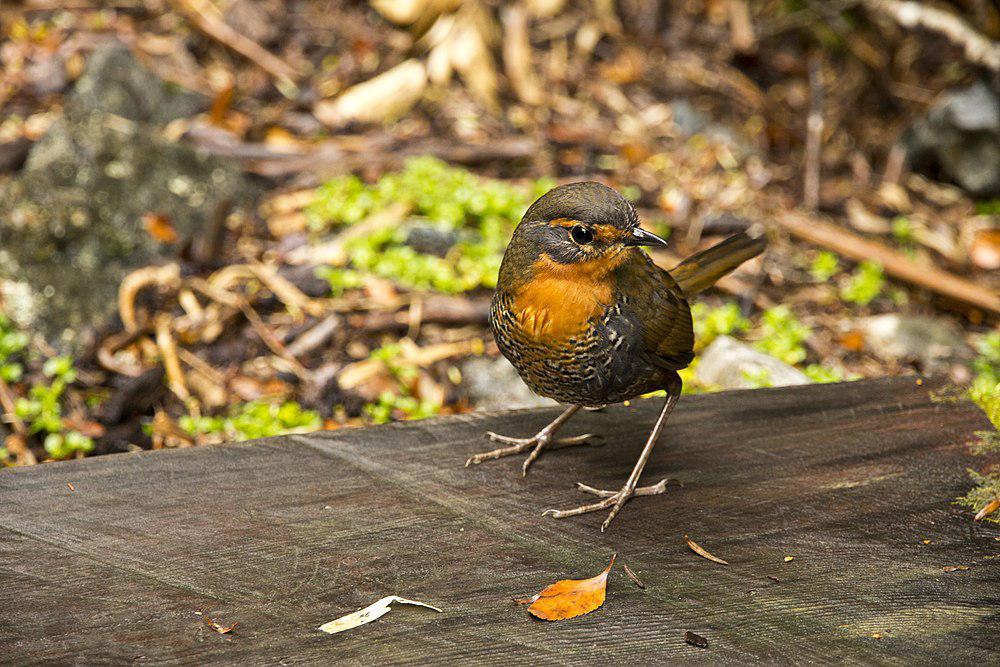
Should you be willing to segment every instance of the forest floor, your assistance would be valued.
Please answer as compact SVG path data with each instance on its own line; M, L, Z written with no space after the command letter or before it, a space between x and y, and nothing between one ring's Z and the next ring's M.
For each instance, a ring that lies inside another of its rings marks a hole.
M996 95L996 74L937 31L909 30L865 3L768 3L724 2L590 4L455 2L375 3L314 1L187 0L61 4L37 0L1 7L0 188L11 215L0 227L4 263L49 281L0 274L0 401L6 414L0 460L9 465L143 448L176 447L537 402L498 355L486 325L488 302L506 239L530 201L556 183L592 179L616 187L635 203L645 224L671 241L654 259L667 269L686 255L754 224L766 228L770 247L694 304L700 359L684 375L690 391L920 373L948 376L957 394L970 388L996 424L999 418L1000 198L969 183L982 171L947 163L949 131L927 120L957 93ZM1000 12L974 1L967 17L993 45L1000 30ZM972 505L979 510L1000 491L1000 478L987 455ZM88 197L113 204L67 204L59 197Z

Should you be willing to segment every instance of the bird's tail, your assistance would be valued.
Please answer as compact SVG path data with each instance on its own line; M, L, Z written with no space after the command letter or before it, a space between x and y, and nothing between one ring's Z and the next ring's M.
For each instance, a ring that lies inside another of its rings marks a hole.
M687 296L696 294L715 284L720 278L732 271L744 262L760 254L766 248L766 239L763 235L752 236L744 231L732 236L718 244L689 257L669 272Z

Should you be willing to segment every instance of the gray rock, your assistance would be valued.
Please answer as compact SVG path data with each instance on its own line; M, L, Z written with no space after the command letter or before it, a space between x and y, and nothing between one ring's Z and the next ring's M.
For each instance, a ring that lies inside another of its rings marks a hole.
M88 58L86 70L76 83L66 105L66 115L76 116L94 113L111 114L133 121L144 123L162 124L178 118L190 117L207 108L210 102L205 96L184 89L176 85L162 80L139 63L127 48L116 45L103 48L95 52Z
M932 174L940 171L974 196L983 197L1000 196L1000 91L981 81L969 87L949 93L929 109L924 119L915 124L908 136L908 150L914 169Z
M799 385L811 383L809 378L799 370L775 358L754 349L728 336L719 336L701 354L695 371L699 381L727 389L742 389L758 387L762 384L773 386Z
M458 235L454 231L446 230L431 226L418 224L411 226L407 233L405 243L419 253L434 255L440 257L445 257L449 251L458 241Z
M704 129L709 123L709 118L704 114L697 110L687 100L681 99L675 101L670 104L673 114L673 121L683 136L690 136L698 133Z
M966 344L959 329L946 319L919 316L902 316L894 314L887 314L862 319L856 324L864 334L866 348L881 359L891 361L917 361L923 373L932 374L946 371L953 362L970 359L974 354Z
M490 410L514 409L558 405L555 401L537 395L522 381L514 367L503 356L495 359L481 357L467 359L460 367L462 375L462 389L478 410Z
M41 332L56 346L73 351L80 343L77 335L107 319L116 309L116 296L120 280L133 269L176 256L179 244L166 245L154 239L145 231L141 216L150 212L168 217L183 241L192 238L221 205L242 200L250 191L242 175L231 166L189 148L164 141L146 120L164 121L193 109L191 94L170 92L171 88L148 73L125 52L115 49L92 55L88 70L72 95L65 114L32 149L23 168L0 193L0 292L9 315L23 327Z

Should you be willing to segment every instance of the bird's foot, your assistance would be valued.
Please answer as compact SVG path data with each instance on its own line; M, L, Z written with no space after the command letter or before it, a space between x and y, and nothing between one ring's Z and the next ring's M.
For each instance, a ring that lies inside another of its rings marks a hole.
M631 486L627 483L620 491L612 491L595 488L581 483L577 483L577 488L584 492L592 494L602 498L600 501L567 510L559 510L551 509L547 510L542 514L559 519L601 510L612 507L600 530L605 531L627 502L632 498L638 496L658 495L666 491L668 480L664 479L654 485L643 487Z
M584 444L596 436L590 434L556 439L543 430L535 436L528 438L516 438L502 435L488 431L487 436L491 441L504 443L508 446L481 453L471 457L466 461L465 466L476 464L532 450L522 465L522 475L525 476L530 466L540 455L543 449Z

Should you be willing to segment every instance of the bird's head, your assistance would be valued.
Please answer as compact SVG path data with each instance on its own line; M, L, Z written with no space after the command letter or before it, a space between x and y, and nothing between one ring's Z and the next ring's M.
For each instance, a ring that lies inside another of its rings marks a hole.
M615 190L595 182L578 182L554 188L534 202L526 212L515 232L501 268L500 283L517 282L542 275L561 275L568 278L602 278L624 262L637 246L666 245L663 239L641 228L635 208Z

